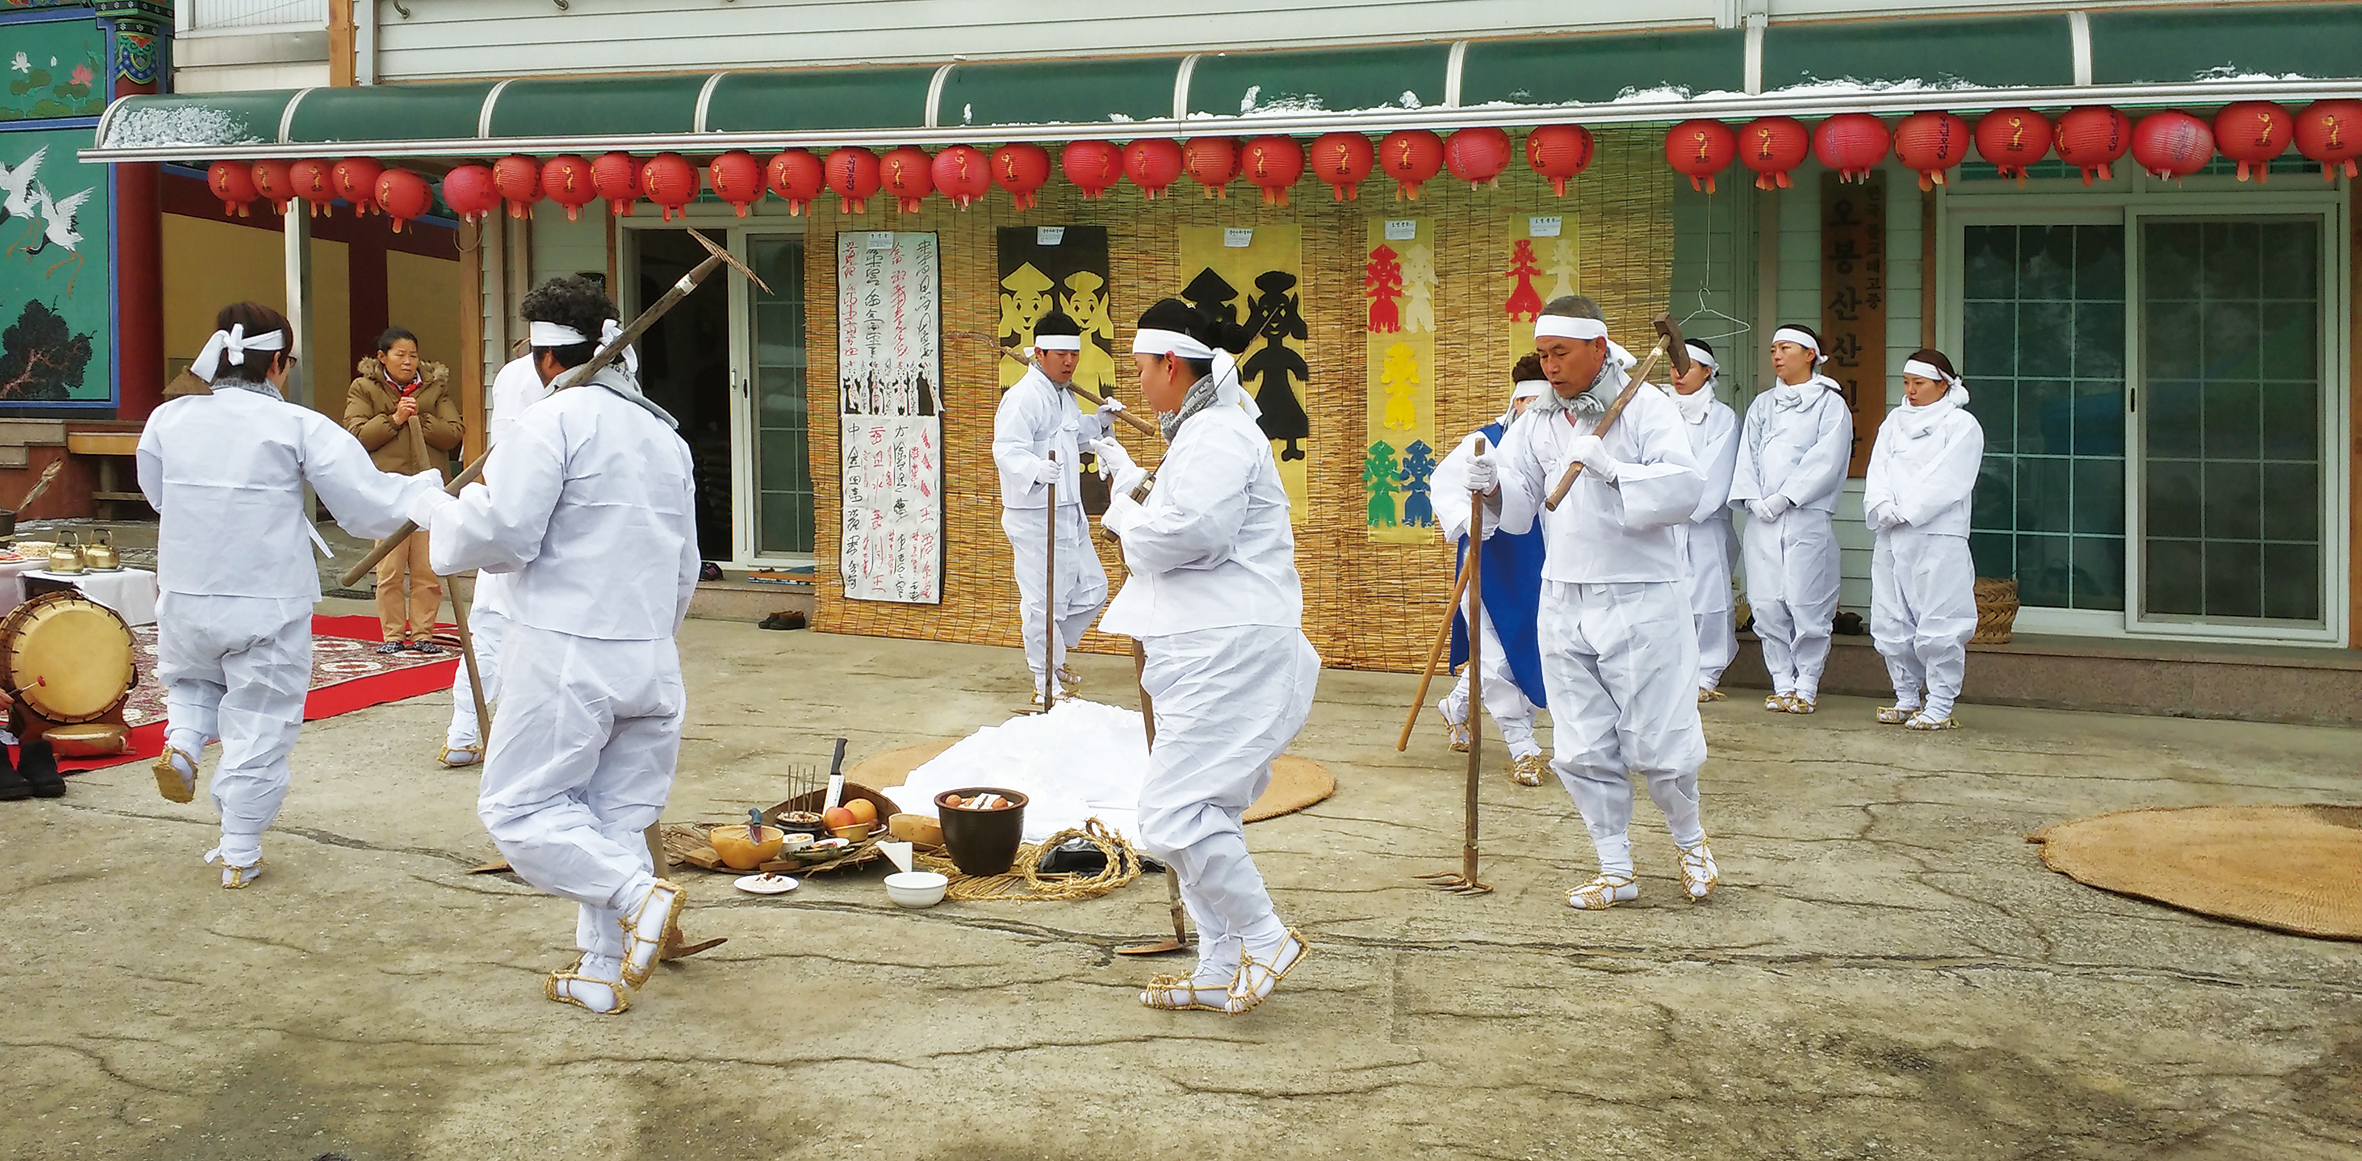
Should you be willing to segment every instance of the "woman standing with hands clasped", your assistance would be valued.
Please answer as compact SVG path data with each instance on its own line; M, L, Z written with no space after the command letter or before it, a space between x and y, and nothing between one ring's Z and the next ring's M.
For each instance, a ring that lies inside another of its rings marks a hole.
M1896 690L1896 704L1877 710L1877 721L1922 730L1958 728L1951 713L1962 686L1966 644L1975 633L1974 568L1967 545L1972 491L1984 455L1982 425L1964 409L1969 396L1947 357L1931 348L1915 352L1904 364L1905 404L1889 413L1879 431L1865 481L1864 517L1875 538L1871 632Z
M1826 357L1812 328L1792 323L1776 330L1769 355L1778 382L1748 407L1728 502L1749 512L1742 547L1749 604L1774 692L1765 701L1766 710L1804 715L1815 712L1818 684L1826 663L1839 592L1840 557L1832 526L1833 512L1851 454L1854 425L1839 384L1816 370Z
M462 441L464 427L445 365L421 362L417 337L406 329L394 326L379 336L374 357L360 359L348 395L343 424L369 452L378 469L407 475L432 469L440 473ZM400 549L388 554L377 567L375 597L385 640L378 652L389 654L407 649L430 654L442 651L431 639L442 599L441 585L428 562L427 538L413 534Z

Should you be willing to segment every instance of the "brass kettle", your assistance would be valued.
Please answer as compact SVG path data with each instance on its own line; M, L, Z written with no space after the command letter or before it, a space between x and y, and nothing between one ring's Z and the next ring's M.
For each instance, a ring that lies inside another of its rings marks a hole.
M119 571L123 565L112 540L111 529L99 529L92 534L98 539L82 548L87 568L94 571Z
M67 538L74 534L61 532L57 542L50 552L47 571L54 574L79 574L86 571L86 561L80 547Z

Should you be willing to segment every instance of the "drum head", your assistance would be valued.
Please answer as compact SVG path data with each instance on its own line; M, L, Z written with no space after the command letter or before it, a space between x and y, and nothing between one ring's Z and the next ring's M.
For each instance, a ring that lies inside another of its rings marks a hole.
M133 637L125 621L112 610L77 594L55 593L26 602L0 621L0 662L5 664L4 683L31 711L51 721L65 723L89 721L107 714L126 699L135 679Z

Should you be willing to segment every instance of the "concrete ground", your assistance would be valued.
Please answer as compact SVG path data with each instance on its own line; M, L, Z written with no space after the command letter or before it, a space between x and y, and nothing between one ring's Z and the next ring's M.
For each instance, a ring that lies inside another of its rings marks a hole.
M2356 946L2257 931L2099 892L2044 870L2022 835L2048 822L2150 803L2355 802L2356 731L1970 707L1964 732L1918 736L1870 724L1872 702L1830 697L1814 718L1774 716L1738 699L1707 711L1706 815L1725 881L1708 904L1681 903L1659 817L1639 808L1642 899L1602 915L1570 913L1562 894L1590 872L1588 844L1563 792L1484 782L1487 898L1441 896L1410 878L1457 862L1461 763L1427 720L1407 756L1391 749L1411 678L1331 671L1297 752L1329 764L1342 788L1328 803L1248 830L1284 915L1309 936L1313 954L1270 1003L1245 1017L1144 1011L1132 997L1154 964L1110 954L1164 925L1165 891L1156 878L1092 902L891 908L871 870L758 899L692 870L688 934L731 942L658 973L627 1015L602 1019L542 999L541 974L569 961L574 910L509 878L465 873L493 852L471 814L474 777L433 763L448 698L432 696L311 724L297 752L298 780L254 888L224 893L197 859L214 838L211 808L163 803L143 766L77 776L63 801L0 804L0 1156L192 1159L1289 1157L2353 1158L2362 1147L2362 984ZM778 799L785 766L825 761L831 736L849 735L855 757L1000 721L1026 685L1013 652L691 622L683 641L694 705L670 819L718 818ZM1129 663L1091 656L1080 663L1094 694L1123 701Z

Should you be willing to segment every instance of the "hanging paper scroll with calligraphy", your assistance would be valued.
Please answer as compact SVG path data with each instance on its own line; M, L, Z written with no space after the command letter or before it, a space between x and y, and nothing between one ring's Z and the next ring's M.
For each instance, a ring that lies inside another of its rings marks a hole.
M1520 215L1510 226L1511 243L1502 272L1503 311L1509 323L1509 347L1502 371L1535 349L1534 324L1544 305L1559 297L1581 293L1579 273L1579 240L1573 213L1546 215Z
M1822 301L1821 335L1828 360L1820 370L1841 386L1853 417L1854 437L1849 476L1865 477L1869 458L1887 409L1887 352L1886 187L1883 173L1875 170L1861 184L1840 183L1835 172L1822 175Z
M857 231L837 235L843 527L839 567L847 599L938 604L942 601L943 521L941 474L942 416L938 247L933 233Z
M1363 277L1366 312L1367 437L1361 481L1365 493L1369 534L1374 542L1412 544L1434 541L1436 524L1428 482L1439 458L1434 435L1435 231L1432 219L1389 219L1381 217L1368 220Z
M1291 504L1291 523L1304 524L1308 510L1309 417L1304 404L1309 379L1308 328L1301 309L1302 249L1300 228L1294 225L1269 225L1250 228L1182 227L1178 228L1179 267L1186 282L1179 296L1218 317L1227 318L1254 336L1239 358L1241 385L1254 396L1261 412L1260 425L1271 442L1275 461Z

